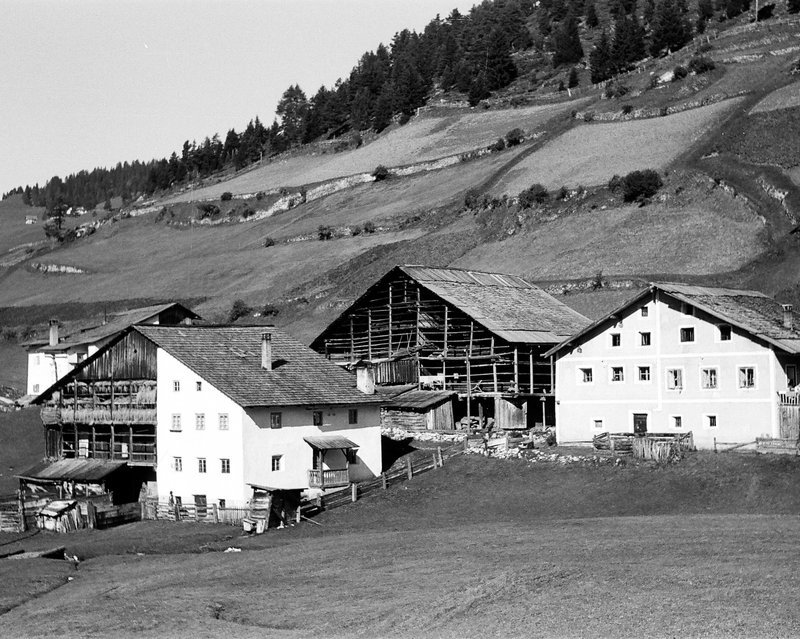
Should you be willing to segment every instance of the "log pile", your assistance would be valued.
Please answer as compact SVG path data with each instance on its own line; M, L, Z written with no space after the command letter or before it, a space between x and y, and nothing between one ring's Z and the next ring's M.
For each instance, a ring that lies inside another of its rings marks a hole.
M630 454L633 449L633 445L634 435L627 433L614 433L604 432L593 437L593 447L597 450L609 450L616 453L623 454Z

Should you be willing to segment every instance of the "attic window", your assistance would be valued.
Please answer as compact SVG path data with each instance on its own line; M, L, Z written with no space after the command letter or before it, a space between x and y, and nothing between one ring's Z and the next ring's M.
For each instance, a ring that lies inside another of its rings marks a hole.
M641 316L644 317L648 317L649 313L649 309L647 306L643 306L641 309Z
M720 341L731 341L732 330L730 325L719 325L719 337Z
M621 344L621 335L618 333L612 333L611 336L611 346L614 347L619 347Z
M280 429L282 426L282 412L274 412L270 414L270 428L275 429Z

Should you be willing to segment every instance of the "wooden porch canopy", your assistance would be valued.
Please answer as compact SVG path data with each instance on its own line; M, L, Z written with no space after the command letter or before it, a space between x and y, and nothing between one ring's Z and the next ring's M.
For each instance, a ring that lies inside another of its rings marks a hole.
M332 435L323 435L319 436L314 436L304 437L304 441L313 448L320 451L356 449L360 447L350 440L342 436Z
M310 445L314 451L315 468L309 471L309 487L320 488L343 486L349 484L349 467L351 459L350 451L358 449L358 445L343 436L336 435L304 436L304 441ZM345 468L324 470L324 461L326 453L331 450L340 450L344 453L345 461Z

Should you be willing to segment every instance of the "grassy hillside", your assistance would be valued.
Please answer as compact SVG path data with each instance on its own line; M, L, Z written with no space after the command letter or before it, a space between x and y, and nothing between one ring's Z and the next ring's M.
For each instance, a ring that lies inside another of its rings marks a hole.
M29 408L24 410L11 412L0 412L0 495L6 495L14 493L19 487L19 482L14 475L25 470L43 459L45 455L45 448L44 433L38 408Z

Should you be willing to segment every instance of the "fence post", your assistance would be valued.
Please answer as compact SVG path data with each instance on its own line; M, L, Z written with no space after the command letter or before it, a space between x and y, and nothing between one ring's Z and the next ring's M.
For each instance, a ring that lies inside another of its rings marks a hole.
M212 510L214 522L215 524L219 523L219 518L218 507L217 503L213 503L215 504L212 504Z
M381 475L382 484L382 488L383 490L387 490L387 478L385 472L382 472Z
M351 486L351 500L352 502L356 502L358 498L358 487L356 483L352 483Z
M438 466L437 456L436 452L432 452L433 469L436 469Z
M26 524L25 506L23 490L19 490L18 493L20 522L19 527L19 532L26 532L27 527Z
M615 452L614 441L611 433L609 431L609 444L610 450L612 454Z
M407 474L408 480L412 479L413 475L413 471L411 461L407 456L406 460Z
M438 460L438 464L440 468L443 467L443 458L442 449L440 445L438 448L437 446Z
M146 501L140 501L140 520L143 521L146 519Z
M713 439L714 449L715 454L717 451L717 444L716 437L714 437Z

